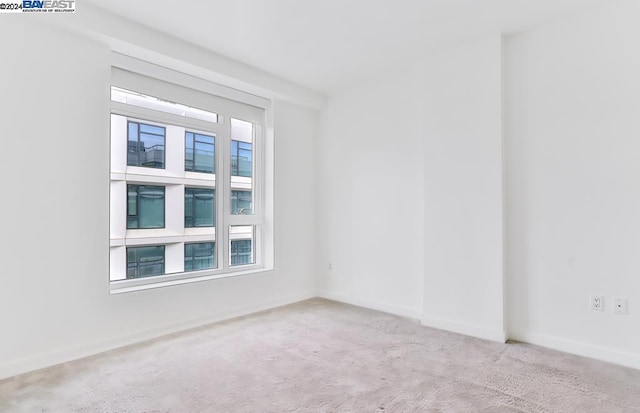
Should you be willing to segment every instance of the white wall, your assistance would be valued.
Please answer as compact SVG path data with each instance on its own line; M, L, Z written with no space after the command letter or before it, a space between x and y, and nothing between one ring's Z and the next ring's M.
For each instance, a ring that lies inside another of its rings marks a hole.
M5 39L40 39L37 47L25 41L8 41L1 51L0 132L2 147L0 154L0 181L3 194L3 213L0 217L1 262L0 309L0 378L75 358L214 320L315 296L316 204L315 192L307 185L315 180L315 142L317 114L289 103L275 104L276 152L276 270L271 272L116 295L109 295L108 255L109 237L109 108L110 60L108 47L101 43L56 29L41 27L26 15L13 19L3 19L0 36Z
M318 144L319 168L319 224L322 248L320 260L322 296L413 317L420 318L422 311L422 265L423 186L421 129L422 125L421 78L419 69L415 68L378 83L362 85L331 97L322 119L322 130ZM327 269L330 262L333 270Z
M640 56L636 52L639 33L640 4L623 0L603 9L507 38L504 62L500 35L484 37L373 83L362 84L332 96L322 119L319 180L322 286L325 296L409 316L423 312L423 324L496 340L508 337L635 367L640 367L640 334L637 309L640 291L640 236L640 138L640 76ZM629 299L629 316L612 314L612 297ZM591 311L587 305L591 294L605 295L606 312ZM423 233L414 232L422 220ZM414 294L423 287L423 298Z
M508 38L505 47L505 105L506 173L507 179L508 327L511 337L640 368L640 75L640 55L638 51L640 3L627 0L619 5ZM629 298L629 316L612 315L612 296ZM605 312L589 310L589 297L593 294L605 295Z
M497 33L431 59L426 67L425 107L422 114L425 123L424 144L424 324L499 341L504 341L503 310L502 144L501 117L501 38Z
M503 320L501 96L501 40L498 34L412 66L378 82L362 84L331 96L321 122L319 198L320 207L322 294L326 297L421 319L425 324L498 340L504 340Z
M640 138L640 76L640 56L636 52L639 35L640 3L623 0L599 10L507 38L503 63L500 35L490 36L437 56L374 83L360 85L332 96L321 122L319 186L322 283L324 296L409 316L423 312L423 324L496 340L507 337L640 368L640 334L637 308L640 301L640 236ZM613 296L629 299L629 316L612 314ZM594 312L587 307L591 294L605 295L606 312ZM414 148L423 152L404 153L404 148ZM414 232L422 220L423 233ZM415 296L423 287L424 297Z

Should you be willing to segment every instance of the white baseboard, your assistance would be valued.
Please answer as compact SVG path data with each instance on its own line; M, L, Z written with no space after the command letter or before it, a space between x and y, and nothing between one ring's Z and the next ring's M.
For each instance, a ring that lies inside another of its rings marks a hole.
M522 332L518 333L510 333L508 338L518 341L532 344L551 349L586 357L608 362L640 370L640 354L636 353L629 353L566 339L534 332Z
M6 378L97 354L118 348L209 324L255 313L313 298L318 297L376 310L420 321L422 325L498 342L505 342L506 336L503 331L495 331L472 325L431 317L423 317L421 311L410 308L323 291L319 295L312 292L286 297L280 299L238 308L207 317L187 322L144 331L134 334L117 337L108 340L55 350L19 360L4 362L0 362L0 379ZM640 370L640 354L624 352L534 332L509 333L510 339L582 356L600 360Z
M506 334L502 329L498 330L489 329L470 324L462 323L454 321L433 317L424 316L421 321L421 324L425 326L457 333L465 335L502 343L506 343Z
M422 316L422 312L408 307L401 306L370 300L358 298L341 294L325 291L321 291L318 296L329 300L336 301L352 305L371 309L408 318L416 320L420 320Z
M313 298L318 295L313 292L296 295L249 306L240 307L232 310L203 318L186 322L148 330L133 334L116 337L112 339L59 349L22 359L4 362L0 362L0 379L6 378L101 353L107 351L152 339L202 326L213 323L231 319Z

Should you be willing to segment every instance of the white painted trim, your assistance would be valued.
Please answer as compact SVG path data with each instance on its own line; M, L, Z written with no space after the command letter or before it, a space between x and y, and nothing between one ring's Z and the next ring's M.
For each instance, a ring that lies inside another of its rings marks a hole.
M510 333L509 338L513 340L528 343L555 350L612 363L640 370L640 354L630 353L580 342L558 337L535 332L524 332L522 333Z
M266 269L261 266L251 265L242 266L243 269L250 268L242 271L227 268L223 270L219 269L188 272L183 272L143 278L118 280L110 282L110 294L114 295L119 294L173 286L218 279L264 273L272 271L272 269ZM154 239L155 243L158 240Z
M322 291L317 295L321 298L344 303L352 305L371 309L408 318L415 320L420 320L422 316L421 311L407 307L394 305L372 300L368 300L336 293L326 291Z
M258 304L241 307L218 314L186 322L148 330L136 334L126 335L107 340L99 341L87 344L59 349L18 360L0 362L0 380L21 374L82 358L149 340L230 319L291 304L313 298L317 295L312 292L303 294L299 294Z
M424 316L421 321L421 325L425 326L448 331L465 335L502 343L506 343L506 335L504 331L489 329L475 325L433 317Z
M311 292L287 297L254 305L242 307L215 315L187 322L149 330L108 340L57 350L23 359L0 364L0 380L39 369L94 355L107 351L218 322L267 310L317 297L384 312L421 321L421 325L498 342L506 342L504 332L494 331L463 323L422 316L418 310L375 301L351 297L346 295L324 291L318 294ZM534 332L510 333L509 339L616 364L640 370L640 355L616 350Z
M156 64L150 63L137 58L112 51L111 56L111 62L112 66L138 74L173 83L196 90L235 101L265 109L271 108L271 101L263 97L248 93L183 73L160 66Z
M87 3L83 3L81 12L75 14L73 19L42 19L42 23L92 39L106 45L113 51L199 78L217 83L226 87L269 99L280 99L317 110L326 108L327 98L325 94L304 87L255 67L219 54L194 44L183 41L168 34L136 23L131 20Z

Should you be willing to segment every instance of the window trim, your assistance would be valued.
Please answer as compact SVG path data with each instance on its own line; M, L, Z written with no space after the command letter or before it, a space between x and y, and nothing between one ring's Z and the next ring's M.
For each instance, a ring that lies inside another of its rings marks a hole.
M115 294L229 277L272 271L274 266L273 209L273 185L274 171L267 169L269 165L273 166L273 109L268 100L263 100L269 104L259 106L264 110L261 124L254 124L253 159L254 178L253 183L253 215L231 216L231 193L230 182L224 182L219 168L227 167L228 171L227 179L231 177L230 166L231 160L224 157L230 156L231 136L231 118L243 118L222 110L216 111L219 123L211 123L195 119L176 116L169 113L160 113L146 108L131 106L117 102L110 101L110 113L126 117L129 120L183 127L189 132L215 135L216 158L215 162L217 170L215 183L217 211L216 232L215 240L211 239L211 235L189 234L160 236L154 239L153 245L159 244L167 246L174 243L216 242L216 268L167 274L137 279L127 279L109 282L111 294ZM261 242L254 242L254 264L233 266L223 257L229 253L230 245L229 228L233 225L254 225L254 239ZM136 170L122 174L111 170L111 178L137 184L175 184L169 177L161 182L154 179L161 170L154 168L149 174ZM148 245L142 236L130 243L124 240L112 239L111 246L137 246ZM181 184L187 187L205 187L194 177L185 177ZM126 60L120 55L118 63L112 66L127 69L127 64L121 64ZM214 87L221 87L203 79L192 78L200 82L211 83ZM228 189L229 197L222 197L217 195ZM164 74L172 74L171 69L161 68ZM171 76L158 80L172 82ZM137 68L141 63L137 59L133 59ZM124 86L111 82L116 88ZM145 62L141 62L150 67L155 65ZM201 173L184 171L191 175ZM263 142L258 145L257 136ZM177 102L187 105L191 102ZM148 71L138 74L144 76ZM178 73L178 77L185 75ZM240 101L239 103L252 104Z

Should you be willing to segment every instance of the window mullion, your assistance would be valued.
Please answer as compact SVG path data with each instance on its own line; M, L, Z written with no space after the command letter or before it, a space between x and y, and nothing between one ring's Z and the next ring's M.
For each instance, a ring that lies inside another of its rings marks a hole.
M248 225L260 225L261 219L256 215L228 215L226 224L230 226L234 226L239 225L237 226Z
M217 168L216 187L218 211L221 211L216 228L216 242L218 246L218 258L219 268L224 271L228 271L230 267L229 256L230 256L229 245L229 221L231 210L230 182L231 168L231 122L225 122L223 130L218 136L220 136L216 142Z
M254 161L253 172L253 217L256 221L254 225L254 258L256 263L262 263L263 247L264 249L263 238L264 204L264 180L265 176L264 163L265 138L262 126L258 124L254 124L253 131L254 152L253 161Z

